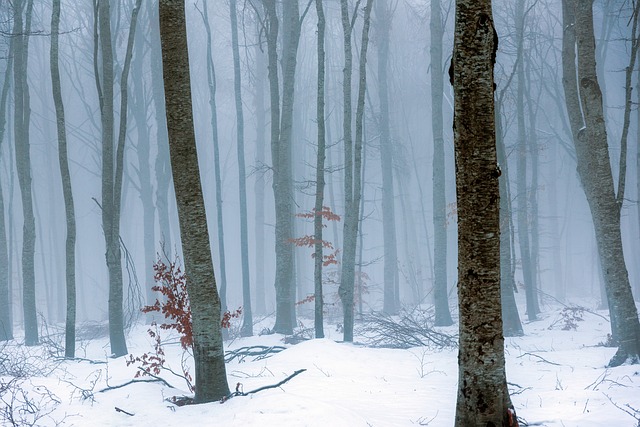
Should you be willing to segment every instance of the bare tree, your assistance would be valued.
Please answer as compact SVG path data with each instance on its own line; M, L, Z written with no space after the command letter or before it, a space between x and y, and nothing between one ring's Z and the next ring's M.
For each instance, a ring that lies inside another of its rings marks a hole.
M632 293L624 257L620 225L620 208L616 199L610 162L606 128L604 119L602 95L596 73L595 48L592 2L588 0L563 0L563 83L567 108L576 152L578 174L590 208L609 307L612 324L612 334L619 345L618 350L611 360L609 366L640 362L640 324Z
M188 282L188 290L192 313L193 343L193 352L195 364L195 402L201 403L219 400L230 393L226 377L220 319L221 315L220 299L216 287L197 153L193 118L185 12L185 5L183 0L159 0L159 11L164 87L170 152L186 274Z
M458 0L456 4L456 17L454 47L450 76L454 87L454 129L458 223L458 291L460 318L459 335L459 375L455 425L460 426L518 426L508 392L505 371L504 344L500 298L500 197L498 179L500 174L496 154L493 71L498 40L493 23L491 0Z
M14 11L14 27L13 32L15 36L14 47L14 100L15 104L14 121L16 168L18 173L18 178L21 195L24 223L23 228L22 266L23 278L23 302L25 337L25 344L29 346L38 344L38 330L36 309L35 270L34 266L36 229L33 207L29 128L31 114L29 88L27 78L29 37L33 7L33 0L18 0L13 3Z
M431 66L431 97L433 150L433 214L434 236L434 283L435 325L440 326L447 326L453 324L448 303L447 280L447 232L446 228L445 165L443 123L443 96L444 86L442 53L444 29L443 30L441 0L431 0L430 32L431 36L430 48Z
M236 111L237 155L238 161L239 185L240 215L240 235L243 303L243 323L241 329L242 336L253 336L253 320L251 302L251 296L249 262L247 212L246 185L246 175L244 145L244 119L241 89L242 85L240 65L240 55L238 43L237 0L230 0L229 6L230 10L232 44L234 71L234 88Z
M357 10L353 12L353 17L349 15L347 0L341 0L341 11L344 41L345 62L343 86L344 104L344 122L343 126L344 136L345 166L345 210L343 236L342 270L339 288L339 294L343 307L343 315L344 341L353 342L354 314L355 271L356 248L360 215L360 207L362 183L362 159L364 106L366 87L366 64L369 36L370 20L373 0L367 0L364 10L364 16L359 63L358 81L359 81L355 123L356 132L355 141L351 138L352 114L351 90L352 56L351 43L353 24L357 15Z
M76 244L76 231L75 212L68 158L66 127L64 104L62 98L61 82L59 68L59 46L60 0L52 0L50 63L52 86L52 93L55 107L58 142L58 150L66 219L66 243L65 247L66 255L65 269L66 285L66 314L65 337L65 357L72 359L75 355L75 333L76 311L75 248Z

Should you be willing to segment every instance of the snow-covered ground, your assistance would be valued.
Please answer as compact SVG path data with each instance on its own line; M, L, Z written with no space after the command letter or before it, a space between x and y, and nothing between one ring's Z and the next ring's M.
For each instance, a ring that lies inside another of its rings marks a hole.
M315 426L320 427L453 426L457 387L457 350L420 348L402 349L381 349L337 342L342 336L333 326L326 326L327 338L287 346L278 334L237 339L227 345L227 350L256 345L288 347L283 351L261 360L234 360L227 365L228 381L233 390L238 383L245 392L267 385L276 384L299 369L307 369L281 386L246 396L234 397L226 402L177 407L165 399L189 394L185 380L164 372L160 375L176 388L171 388L159 382L136 383L106 391L100 390L129 382L137 371L136 365L127 366L125 358L111 359L106 357L109 348L107 337L82 343L77 354L87 360L43 362L45 347L27 350L6 345L0 358L18 352L23 363L41 371L38 375L19 380L27 399L15 387L3 394L5 418L0 418L0 425L12 425L5 417L9 404L18 409L25 400L39 403L39 419L35 425L94 426ZM604 368L616 349L597 345L606 340L609 327L605 312L584 312L576 330L562 330L561 307L547 307L540 320L525 325L525 337L506 339L507 374L513 401L519 416L529 425L564 427L637 426L640 414L640 365ZM146 333L147 325L133 328L128 337L129 352L136 355L152 351L152 341ZM167 365L180 373L182 351L177 343L165 346ZM34 419L32 414L15 413L16 418ZM6 384L10 377L1 377Z

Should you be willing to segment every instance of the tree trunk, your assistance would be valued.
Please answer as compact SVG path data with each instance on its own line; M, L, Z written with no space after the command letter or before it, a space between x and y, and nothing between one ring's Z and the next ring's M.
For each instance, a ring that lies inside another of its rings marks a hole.
M35 278L35 269L34 265L36 229L33 207L29 131L30 115L30 103L29 88L27 79L28 51L29 37L33 4L32 0L26 2L26 16L23 26L23 13L25 13L25 1L17 0L14 4L14 31L15 36L14 55L14 81L15 115L14 122L16 166L21 196L24 220L23 225L22 269L23 277L23 299L25 342L27 346L38 345L38 331L36 307Z
M153 104L156 123L157 152L155 160L155 176L157 184L156 191L156 206L162 250L168 258L172 260L173 247L171 237L171 223L169 216L168 196L172 186L171 179L172 175L170 162L164 98L164 93L162 73L162 63L158 23L158 9L157 0L153 0L153 5L149 5L147 9L149 13L151 49L150 54Z
M9 280L9 251L5 219L4 198L1 182L0 183L0 341L5 341L13 339L12 307L11 288ZM0 150L4 139L6 127L7 107L8 103L7 100L12 73L13 61L14 43L13 38L10 44L0 100Z
M344 94L344 109L345 179L345 208L343 240L342 270L338 292L343 306L343 318L344 341L353 342L354 314L355 262L359 220L359 214L361 194L361 177L364 109L364 103L366 87L366 62L369 37L370 18L373 0L368 0L365 6L360 55L358 98L356 104L356 118L355 123L356 131L355 144L351 137L351 54L351 25L348 10L347 0L341 0L341 10L345 48L345 66L343 86Z
M265 185L264 172L260 171L256 176L254 191L255 207L255 231L254 235L255 259L255 277L254 281L255 291L256 312L259 314L266 314L265 277L264 243L265 229ZM256 62L256 76L254 106L255 104L256 132L256 163L258 168L262 168L266 164L265 155L265 144L266 116L264 94L264 85L266 66L265 56L260 44L256 44L255 50Z
M291 145L293 110L297 50L300 36L299 5L297 0L283 2L282 104L280 108L277 44L279 23L275 0L263 0L267 15L267 37L271 114L271 146L273 170L273 185L276 218L275 233L276 274L275 282L276 296L276 319L273 331L278 333L292 334L295 316L294 305L294 247L288 240L293 237L293 190L291 156Z
M227 301L226 254L224 240L224 231L223 210L222 187L219 147L219 139L216 98L217 86L216 74L212 54L212 34L209 21L208 12L208 1L203 1L203 20L207 36L207 78L209 90L209 103L211 111L211 119L212 137L214 160L214 174L216 194L216 209L219 263L219 284L221 304L221 309L223 313L227 311Z
M631 289L624 257L620 227L620 209L615 196L603 110L603 101L596 73L592 2L587 0L564 0L563 5L564 32L563 49L563 81L576 151L578 173L592 214L599 256L602 268L612 323L612 332L619 345L618 349L608 366L640 362L640 324ZM578 127L582 119L580 115L580 104L584 117L584 128ZM577 45L577 74L574 59ZM580 103L576 110L578 98Z
M446 184L443 127L443 68L442 59L443 37L444 33L440 0L431 0L430 32L431 36L430 51L431 65L432 134L434 151L433 156L433 215L434 237L434 282L435 326L448 326L453 324L448 303L447 280L447 241L446 196L445 192Z
M531 257L531 251L529 233L527 186L527 140L524 110L524 46L524 1L516 1L516 8L517 70L517 92L516 101L517 123L517 204L517 223L518 239L527 306L527 315L530 322L536 320L539 312L535 279Z
M314 259L314 301L315 307L314 312L315 338L324 338L323 317L324 306L323 301L322 276L323 258L323 218L320 214L323 209L324 201L325 175L326 142L325 127L325 22L325 18L322 0L315 0L318 19L317 28L317 105L316 110L317 132L316 186L314 217L314 238L315 242Z
M497 47L497 34L493 26L491 0L459 0L456 4L456 23L451 75L454 88L454 128L458 222L458 290L460 317L459 338L459 374L455 426L510 426L517 425L506 382L500 294L500 265L499 168L496 155L493 69Z
M383 311L388 314L396 314L399 309L399 296L397 290L398 284L396 280L398 267L397 244L395 218L393 170L393 155L392 142L390 134L388 80L389 42L392 18L392 14L387 3L378 1L376 5L376 20L378 67L378 90L380 109L379 125L380 133L380 153L382 176L382 215L384 250Z
M499 96L495 106L496 134L496 144L498 164L501 169L501 175L499 179L500 206L500 282L503 325L503 335L509 337L525 335L524 334L514 294L517 290L512 267L513 257L512 259L511 236L512 232L510 218L511 218L510 197L508 182L509 176L506 152L502 130L502 121L501 108L502 96Z
M62 96L58 59L59 43L60 0L53 0L52 6L50 62L53 98L55 106L58 143L58 150L66 219L66 245L65 249L66 255L65 271L66 285L66 315L65 338L65 357L72 359L75 355L76 291L75 270L75 252L76 232L75 211L68 160L68 155L64 106Z
M180 0L160 0L159 8L163 71L170 152L186 274L188 278L188 290L192 313L193 343L193 352L195 364L195 402L202 403L218 400L230 393L226 377L220 319L221 315L220 299L216 287L208 230L197 155L193 118L185 12L185 3Z
M242 100L241 83L240 56L238 44L237 13L237 0L230 0L230 13L233 57L234 71L234 87L236 111L237 152L239 175L240 224L241 265L242 269L243 318L243 323L241 329L241 335L245 337L253 335L253 320L251 302L251 296L249 262L246 187L246 178L244 144L244 120Z

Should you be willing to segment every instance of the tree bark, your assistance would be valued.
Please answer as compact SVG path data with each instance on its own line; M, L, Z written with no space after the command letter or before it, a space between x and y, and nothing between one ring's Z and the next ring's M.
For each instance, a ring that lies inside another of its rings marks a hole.
M76 232L75 211L68 160L65 113L62 95L59 66L59 52L60 0L52 0L50 64L52 84L52 91L56 114L59 162L65 208L66 226L66 243L65 247L66 257L65 267L66 289L66 314L65 337L65 357L72 359L75 355L76 291L75 268L75 252Z
M443 96L444 86L442 53L444 32L443 28L441 4L440 0L431 0L430 32L431 36L430 51L431 67L432 134L434 151L433 156L433 200L434 252L434 289L435 319L433 323L437 326L448 326L453 324L448 303L447 280L447 244L445 163L443 125Z
M456 4L456 16L452 78L454 89L454 129L458 223L458 290L460 317L459 336L459 374L455 426L510 426L517 425L506 382L500 294L500 265L499 168L496 154L493 69L497 47L497 34L493 25L491 0L459 0Z
M186 274L188 282L188 290L192 313L193 341L193 352L195 364L195 402L200 403L218 400L230 393L226 377L220 319L221 315L220 299L216 287L208 230L197 155L193 118L185 12L185 5L183 0L160 0L159 9L164 84L170 152Z

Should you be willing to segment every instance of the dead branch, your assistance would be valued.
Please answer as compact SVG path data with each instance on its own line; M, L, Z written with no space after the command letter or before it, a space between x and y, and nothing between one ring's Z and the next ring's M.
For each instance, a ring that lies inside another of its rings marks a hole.
M101 393L121 388L125 387L132 384L139 383L150 383L159 382L170 388L176 388L170 384L162 378L146 373L154 378L153 379L145 380L131 380L125 383L113 386L109 386L98 391L100 393Z
M134 414L126 411L118 407L115 407L116 412L120 412L130 416L134 416Z
M247 396L264 390L276 388L280 387L287 382L293 378L306 370L307 369L299 369L281 381L276 384L264 386L258 388L247 392L242 392L242 383L237 383L235 391L231 393L221 400L221 404L225 402L231 398L237 396Z
M228 363L237 358L239 362L243 362L248 357L253 357L253 361L261 360L286 349L286 347L280 346L267 346L257 345L255 346L243 347L225 353L225 363Z
M373 347L396 348L426 347L447 348L455 347L457 343L457 336L438 331L433 328L433 316L425 310L415 310L410 312L404 311L397 316L392 316L379 312L366 315L362 323L358 328L358 333L364 337L365 344Z

